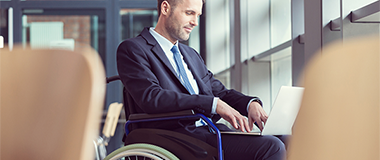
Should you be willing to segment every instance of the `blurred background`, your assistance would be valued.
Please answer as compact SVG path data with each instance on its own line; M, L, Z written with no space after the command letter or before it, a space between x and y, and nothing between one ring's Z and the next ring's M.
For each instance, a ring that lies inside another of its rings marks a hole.
M302 71L317 51L323 51L324 47L335 41L343 42L350 38L369 35L379 35L380 5L379 0L315 0L311 1L293 0L206 0L202 15L199 20L199 26L194 29L189 40L184 43L194 48L204 59L207 66L228 88L232 88L249 95L260 96L264 103L264 109L269 112L279 89L282 86L302 86ZM85 44L93 47L100 55L104 64L107 77L117 75L116 64L116 48L122 40L137 36L144 27L155 26L157 21L156 0L0 0L0 43L4 43L11 50L13 45L20 44L27 48L60 48L72 50ZM107 92L104 115L106 114L107 106L113 102L122 102L122 84L118 82L107 83ZM121 140L124 133L125 116L123 110L116 132L106 151L111 152L123 145Z

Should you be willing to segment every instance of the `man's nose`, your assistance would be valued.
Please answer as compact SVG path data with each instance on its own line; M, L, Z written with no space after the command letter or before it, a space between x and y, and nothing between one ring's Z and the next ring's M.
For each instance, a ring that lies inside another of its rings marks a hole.
M198 26L198 17L193 18L190 22L190 24L194 26Z

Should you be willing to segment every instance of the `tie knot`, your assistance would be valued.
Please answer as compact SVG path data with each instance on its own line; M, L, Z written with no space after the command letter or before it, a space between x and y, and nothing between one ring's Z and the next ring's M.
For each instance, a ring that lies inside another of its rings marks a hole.
M175 54L179 54L179 51L177 46L175 44L171 49L171 51Z

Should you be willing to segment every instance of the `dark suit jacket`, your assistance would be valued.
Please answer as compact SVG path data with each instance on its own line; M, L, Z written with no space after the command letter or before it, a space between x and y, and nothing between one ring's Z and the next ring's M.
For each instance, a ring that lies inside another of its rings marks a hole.
M242 115L247 115L246 107L248 103L253 97L246 96L234 90L226 89L224 85L218 80L214 79L213 75L206 67L200 55L193 49L183 44L179 43L179 48L187 64L198 84L199 90L199 95L191 95L181 83L176 75L174 70L164 52L156 40L149 32L149 28L145 28L139 36L123 41L119 46L117 50L117 64L118 72L129 97L128 106L133 108L137 113L161 113L178 111L191 109L210 117L213 100L214 97L218 97L225 102L239 111ZM171 129L178 126L167 125L163 128ZM215 121L221 117L215 115L212 120Z

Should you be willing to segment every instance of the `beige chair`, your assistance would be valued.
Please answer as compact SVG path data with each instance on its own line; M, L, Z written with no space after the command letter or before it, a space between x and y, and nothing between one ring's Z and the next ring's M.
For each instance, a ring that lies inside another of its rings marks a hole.
M5 160L16 160L20 159L41 160L46 160L50 159L59 160L90 160L95 158L93 141L99 134L99 128L101 117L101 113L104 105L105 89L105 73L103 65L97 53L90 49L83 49L79 51L49 50L25 50L15 47L11 53L5 48L0 50L1 70L1 105L0 111L1 113L1 155L0 159Z
M326 48L320 56L314 58L305 71L304 78L304 85L305 89L304 96L300 111L295 124L292 138L289 145L288 156L288 160L380 160L380 146L380 132L379 106L380 98L380 74L379 58L380 52L380 45L379 36L344 41Z

